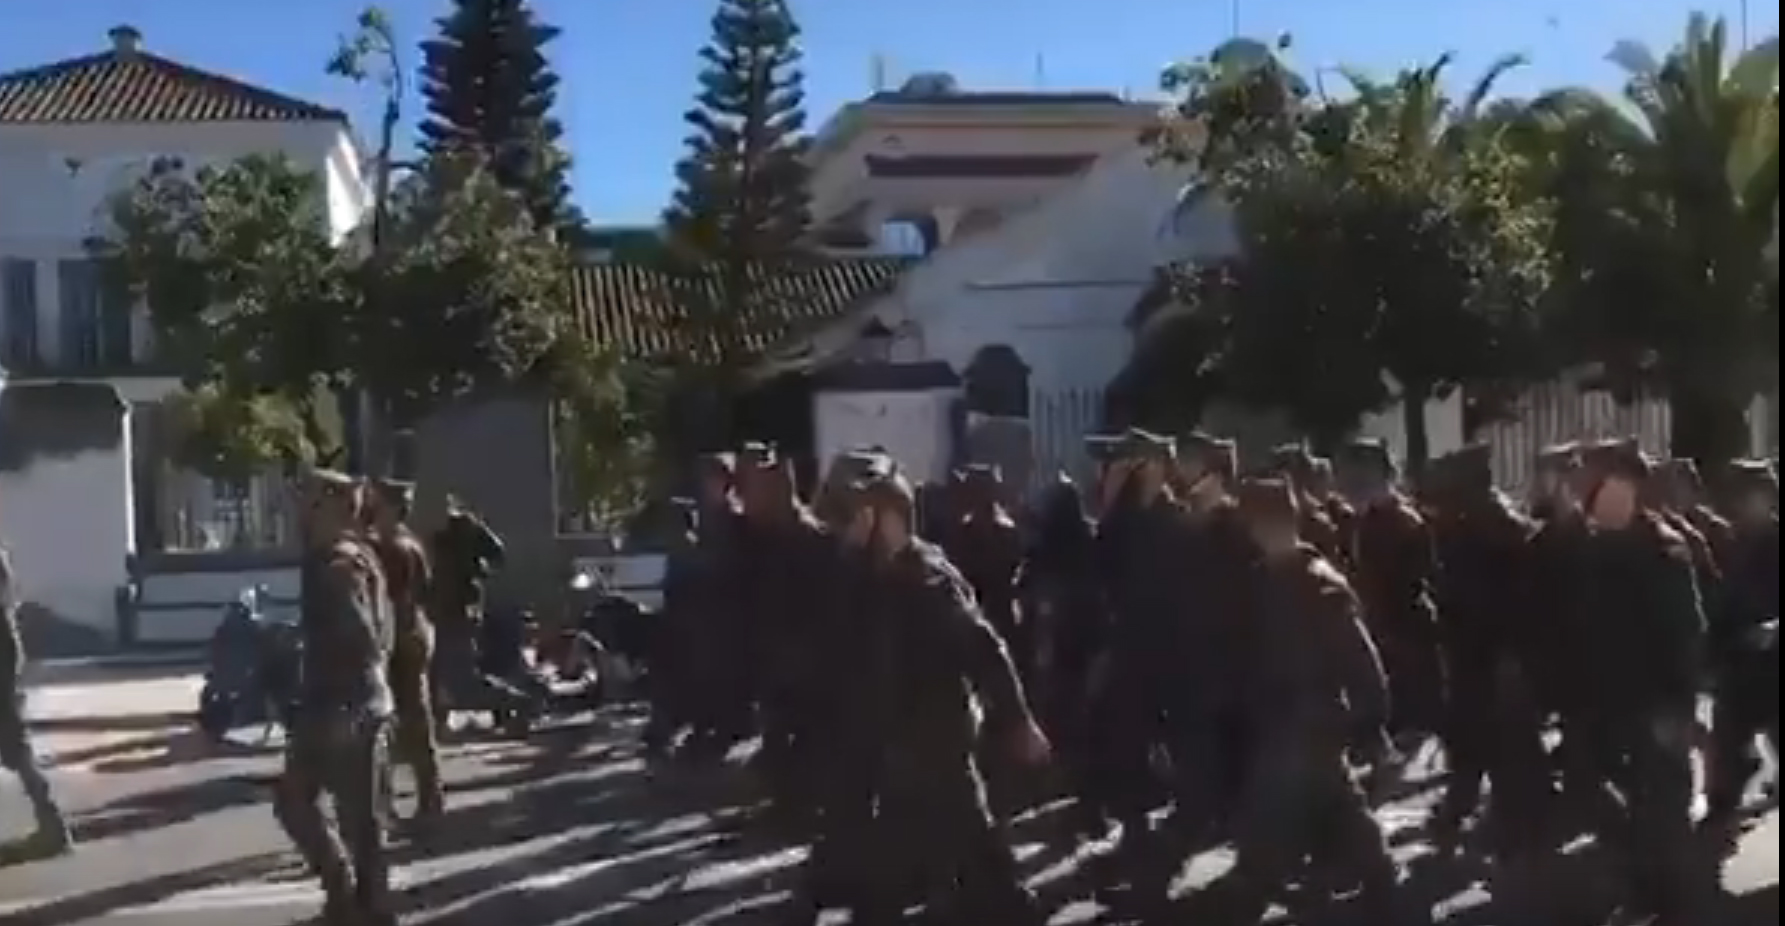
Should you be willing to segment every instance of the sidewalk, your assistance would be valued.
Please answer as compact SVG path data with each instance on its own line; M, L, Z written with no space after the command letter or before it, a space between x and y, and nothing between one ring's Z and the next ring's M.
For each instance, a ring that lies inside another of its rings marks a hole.
M80 683L93 683L152 678L202 671L207 653L201 648L150 651L85 657L28 660L24 675L26 689Z
M196 708L203 675L163 669L158 675L50 683L32 686L27 690L26 719L34 735L34 745L40 756L58 768L83 767L102 758L113 759L126 752L163 750L176 732L187 727Z

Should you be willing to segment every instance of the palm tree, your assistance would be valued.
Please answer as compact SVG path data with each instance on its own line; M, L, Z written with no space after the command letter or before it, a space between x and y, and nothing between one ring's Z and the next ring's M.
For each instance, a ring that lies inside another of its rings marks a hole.
M1776 36L1730 59L1726 23L1694 14L1679 47L1660 60L1635 43L1621 43L1609 57L1629 73L1621 98L1568 89L1533 102L1534 126L1552 145L1532 162L1557 202L1559 329L1579 347L1581 358L1602 362L1613 384L1654 384L1667 396L1673 409L1673 452L1712 467L1747 450L1746 408L1777 376L1777 307L1771 299L1779 190L1779 44Z

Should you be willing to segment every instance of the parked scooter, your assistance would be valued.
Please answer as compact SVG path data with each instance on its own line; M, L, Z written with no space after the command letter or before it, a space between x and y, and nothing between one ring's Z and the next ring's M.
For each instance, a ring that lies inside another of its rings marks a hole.
M223 743L231 730L261 724L261 742L267 742L276 728L287 726L297 700L301 666L302 641L295 623L268 611L269 595L264 585L243 590L236 600L229 603L209 643L209 662L200 694L196 718L199 729L214 742Z
M576 622L609 698L632 698L642 696L648 687L652 648L658 624L656 613L641 603L614 590L600 573L594 569L582 568L573 575L569 584L570 610L580 615Z

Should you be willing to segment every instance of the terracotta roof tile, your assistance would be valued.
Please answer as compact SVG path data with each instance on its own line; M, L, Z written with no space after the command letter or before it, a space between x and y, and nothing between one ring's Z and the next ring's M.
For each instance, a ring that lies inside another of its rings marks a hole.
M13 123L346 121L346 115L338 111L139 51L113 51L0 74L0 124Z
M610 263L579 265L573 276L573 303L585 335L599 347L620 349L637 358L712 356L718 354L717 335L692 321L687 306L678 304L676 290L688 285L664 270L646 264ZM760 353L793 336L840 317L865 300L888 292L912 261L904 258L847 258L828 261L775 274L766 287L770 298L739 331L744 353ZM717 288L716 279L710 278L709 292Z

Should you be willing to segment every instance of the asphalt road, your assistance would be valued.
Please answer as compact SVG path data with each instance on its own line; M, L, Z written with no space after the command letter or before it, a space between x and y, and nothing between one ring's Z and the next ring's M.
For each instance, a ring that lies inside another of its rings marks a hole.
M631 722L621 718L587 729L542 735L530 743L481 743L449 747L450 822L441 841L426 848L399 846L396 875L408 912L405 922L459 926L746 926L765 922L800 854L740 835L732 809L741 797L736 781L682 772L653 772L630 752ZM53 750L65 761L55 779L83 843L72 857L0 870L0 923L4 926L278 926L309 921L321 898L296 867L271 818L265 789L275 763L270 751L246 747L219 755L181 732L162 730ZM1778 922L1779 824L1773 813L1748 838L1725 874L1729 890L1740 895L1707 926L1738 926ZM1085 861L1050 849L1046 821L1018 829L1019 846L1038 886L1062 905L1055 924L1098 922L1098 908L1069 889ZM1541 926L1486 904L1481 871L1426 872L1420 887L1453 926ZM1404 858L1415 859L1425 851L1418 838L1424 798L1393 803L1382 812ZM1582 895L1567 908L1591 907L1593 863L1582 859L1548 875L1545 890ZM0 779L0 841L22 834L27 824L15 781ZM1204 884L1227 866L1218 851L1195 859L1184 883ZM1585 926L1598 920L1573 912L1557 926Z

